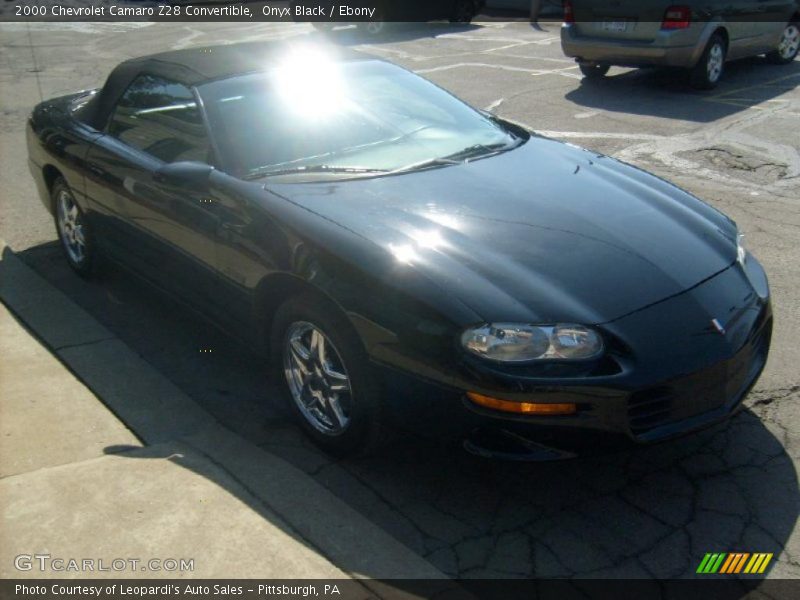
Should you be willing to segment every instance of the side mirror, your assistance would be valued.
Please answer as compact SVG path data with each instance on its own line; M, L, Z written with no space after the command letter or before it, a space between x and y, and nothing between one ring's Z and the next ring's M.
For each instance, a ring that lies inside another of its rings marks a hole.
M205 190L208 186L211 173L215 168L210 165L194 161L180 161L166 164L155 171L154 178L156 182L176 187L184 187L195 190Z

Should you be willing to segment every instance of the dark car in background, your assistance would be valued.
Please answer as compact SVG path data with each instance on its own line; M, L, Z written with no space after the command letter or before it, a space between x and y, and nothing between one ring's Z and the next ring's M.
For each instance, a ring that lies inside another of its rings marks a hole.
M720 81L727 61L765 54L771 63L788 64L794 60L800 47L800 8L796 0L687 0L677 3L664 0L566 0L564 4L565 20L561 35L563 52L568 56L576 58L585 77L595 79L603 77L613 65L632 67L664 66L685 68L689 73L691 85L699 89L712 89Z
M662 179L608 157L555 141L473 108L423 78L383 60L341 48L262 43L179 50L123 62L113 70L102 89L46 100L34 109L27 126L29 165L45 207L52 212L67 262L81 276L93 275L102 258L122 265L265 354L298 423L315 442L332 453L351 452L383 442L387 423L400 422L444 435L472 436L472 448L483 452L489 439L516 440L531 458L558 458L608 442L644 443L663 440L722 421L736 412L766 363L773 323L767 278L758 261L745 250L736 224L722 213ZM481 447L474 443L476 432L495 432Z
M327 31L341 25L349 24L351 20L345 12L351 10L355 13L352 21L365 35L376 36L384 33L389 25L393 23L434 21L444 20L456 23L470 23L485 5L485 0L406 0L399 2L392 0L374 0L364 1L357 0L345 4L333 2L332 0L294 0L291 4L294 15L296 6L323 7L329 16L331 10L335 11L333 17L322 18L303 16L297 18L304 22L310 21L318 30ZM362 8L372 12L365 15L359 12Z

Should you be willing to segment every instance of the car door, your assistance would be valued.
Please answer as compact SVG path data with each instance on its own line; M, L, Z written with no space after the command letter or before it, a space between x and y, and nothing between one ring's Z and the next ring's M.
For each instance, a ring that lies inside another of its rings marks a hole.
M721 15L728 33L728 59L736 59L750 56L758 38L758 21L760 13L760 4L758 0L715 0L721 8Z
M754 44L754 53L768 52L775 50L781 34L794 12L799 6L795 0L756 0L759 8L758 18L756 24L756 38Z
M181 161L211 162L212 151L202 115L192 91L180 84L154 75L142 74L133 80L112 111L104 136L96 141L88 156L91 183L87 183L87 194L96 201L98 213L105 216L109 251L118 259L132 267L143 275L204 309L213 309L216 260L215 248L218 220L211 207L213 203L209 192L164 183L155 174L166 163Z

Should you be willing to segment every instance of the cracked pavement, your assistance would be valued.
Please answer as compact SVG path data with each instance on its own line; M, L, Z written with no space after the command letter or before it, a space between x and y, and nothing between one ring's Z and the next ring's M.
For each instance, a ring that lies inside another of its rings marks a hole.
M0 119L0 171L6 189L0 212L0 234L31 267L66 293L219 420L249 440L293 463L446 574L463 577L691 577L706 551L775 552L769 577L800 578L800 535L795 531L800 505L796 467L800 458L800 208L800 154L797 133L800 122L800 61L779 68L754 59L731 65L720 89L708 94L692 93L675 73L612 69L609 79L597 85L583 85L573 63L561 55L555 23L536 31L523 23L491 23L473 27L421 26L397 30L383 40L367 44L344 31L335 37L420 72L480 108L488 107L548 135L618 157L666 177L728 213L746 230L748 244L767 268L774 297L776 324L771 355L764 375L745 402L747 408L725 425L665 444L608 455L555 463L525 464L490 461L466 454L457 446L402 434L377 456L336 462L315 450L288 421L258 357L124 274L113 271L103 283L82 282L68 271L56 246L52 222L38 201L25 164L23 123L37 99L99 84L117 60L160 49L235 40L312 35L308 26L287 24L153 24L1 25L4 62L0 63L0 85L16 92L3 98Z

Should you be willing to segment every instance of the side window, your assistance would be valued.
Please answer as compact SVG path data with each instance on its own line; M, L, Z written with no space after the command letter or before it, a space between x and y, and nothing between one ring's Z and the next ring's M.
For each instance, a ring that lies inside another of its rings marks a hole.
M201 116L192 92L184 86L156 76L140 75L131 84L120 99L112 114L109 126L109 134L127 144L166 162L191 161L210 162L210 146Z

